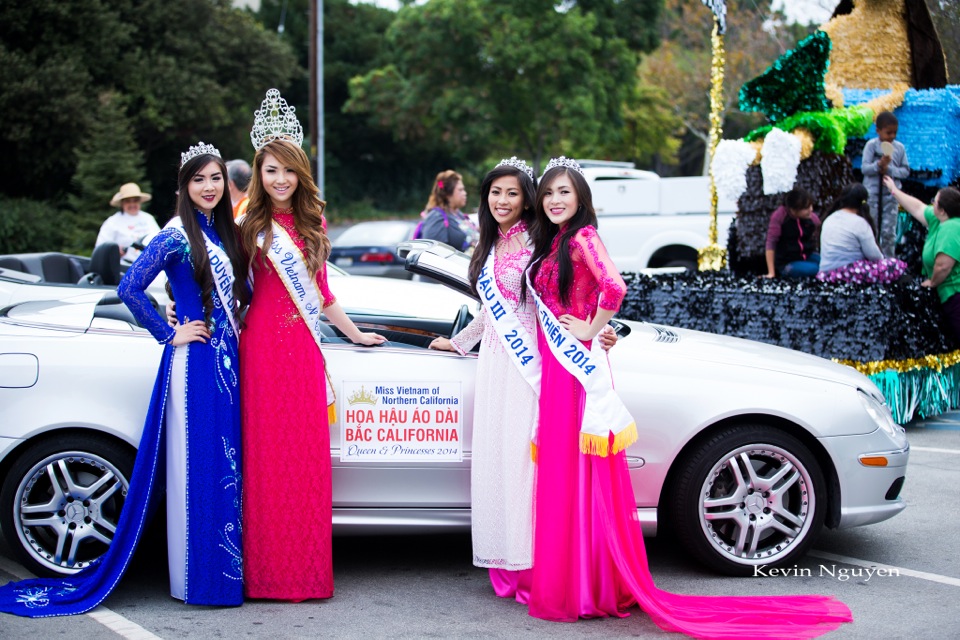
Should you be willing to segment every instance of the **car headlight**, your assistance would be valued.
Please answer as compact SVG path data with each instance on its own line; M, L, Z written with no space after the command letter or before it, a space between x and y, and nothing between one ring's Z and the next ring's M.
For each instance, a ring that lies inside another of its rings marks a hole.
M867 413L880 428L893 438L900 439L905 432L903 428L894 421L891 411L886 403L861 389L858 389L858 395Z

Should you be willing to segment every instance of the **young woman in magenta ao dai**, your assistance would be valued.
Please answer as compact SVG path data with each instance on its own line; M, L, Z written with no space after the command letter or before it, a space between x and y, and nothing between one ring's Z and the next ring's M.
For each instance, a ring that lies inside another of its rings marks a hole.
M533 251L524 293L538 303L538 340L542 362L534 504L534 552L529 608L532 616L557 621L574 621L580 618L628 615L628 609L635 603L663 629L706 638L815 637L852 620L848 607L828 596L751 597L682 596L657 589L649 572L624 450L637 439L636 427L612 389L610 377L593 350L578 358L565 356L576 340L586 347L618 309L625 293L624 283L595 230L597 222L588 185L575 161L562 158L551 160L538 188ZM607 425L597 416L613 416Z

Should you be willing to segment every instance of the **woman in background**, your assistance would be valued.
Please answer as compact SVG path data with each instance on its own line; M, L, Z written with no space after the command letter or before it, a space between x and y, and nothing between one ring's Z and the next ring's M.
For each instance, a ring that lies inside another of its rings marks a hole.
M439 173L435 179L426 208L421 214L422 220L414 234L414 238L431 239L437 240L466 253L479 241L479 230L461 210L467 204L467 194L461 175L454 171L448 170Z

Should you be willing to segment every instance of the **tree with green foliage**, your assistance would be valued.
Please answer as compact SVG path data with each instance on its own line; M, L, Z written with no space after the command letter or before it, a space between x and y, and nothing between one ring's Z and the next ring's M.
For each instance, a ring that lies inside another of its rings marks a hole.
M64 220L69 218L70 212L59 210L48 202L25 198L9 198L0 194L0 254L39 252L59 248L64 242L67 229Z
M348 99L350 79L381 66L385 61L384 35L396 16L396 12L363 3L354 4L347 0L325 0L323 4L324 16L324 37L325 185L323 197L329 202L328 215L332 219L366 209L409 210L422 205L426 188L438 170L450 161L450 157L420 146L395 142L389 131L369 126L365 115L344 112L343 108ZM282 39L290 43L296 53L300 68L291 85L287 97L301 115L306 130L310 103L308 70L309 64L309 0L262 0L257 16L266 29L277 30L284 15Z
M347 112L367 114L369 123L391 130L395 139L478 160L515 153L531 159L537 170L549 154L584 154L619 142L625 122L624 106L634 88L637 47L648 47L657 40L653 24L660 2L568 2L559 7L551 0L431 0L423 5L404 5L386 35L389 63L351 81Z
M642 81L665 91L670 97L674 112L682 122L686 132L678 156L680 174L700 173L706 170L710 123L709 93L712 55L710 37L715 19L711 11L701 3L688 0L665 0L659 31L661 43L657 50L643 57L639 68ZM738 111L738 93L743 83L759 75L779 56L813 31L814 27L788 23L783 13L770 9L769 3L755 3L742 0L727 0L727 30L724 37L726 54L723 109L721 115L725 138L738 138L766 121L762 115ZM671 172L671 167L656 167L662 173Z
M76 184L74 177L83 148L90 163L110 163L109 157L93 158L89 155L96 145L91 139L99 112L98 97L107 92L115 94L132 131L136 147L144 153L147 177L155 187L152 210L162 221L173 208L176 172L180 152L200 139L216 144L226 157L253 155L247 137L253 114L268 87L284 88L297 68L290 47L262 27L248 12L234 8L228 0L171 0L142 2L133 0L33 0L27 3L0 2L0 116L5 124L0 130L0 193L63 203Z
M136 182L144 192L151 192L150 185L145 181L144 155L137 146L133 136L133 129L117 95L113 93L105 93L100 96L98 108L84 143L78 148L76 170L73 177L74 191L67 199L73 212L71 225L67 233L66 250L73 253L86 253L92 251L99 228L106 217L113 213L108 203L121 185L128 182Z

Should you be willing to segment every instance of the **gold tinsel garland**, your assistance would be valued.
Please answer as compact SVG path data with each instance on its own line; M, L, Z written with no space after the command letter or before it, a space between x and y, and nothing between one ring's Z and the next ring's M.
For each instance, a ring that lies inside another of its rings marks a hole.
M722 135L722 115L725 56L723 36L719 31L719 24L715 22L711 38L712 49L710 101L711 102L710 125L709 158L711 162ZM710 174L710 203L711 219L708 236L709 244L698 252L698 265L700 270L721 270L725 264L726 252L718 243L718 196L712 170Z
M928 355L918 358L913 358L905 360L888 360L868 362L859 362L851 360L833 359L837 363L849 366L866 375L873 375L887 371L894 371L901 373L917 370L928 369L939 372L945 368L960 364L960 349L946 354Z

